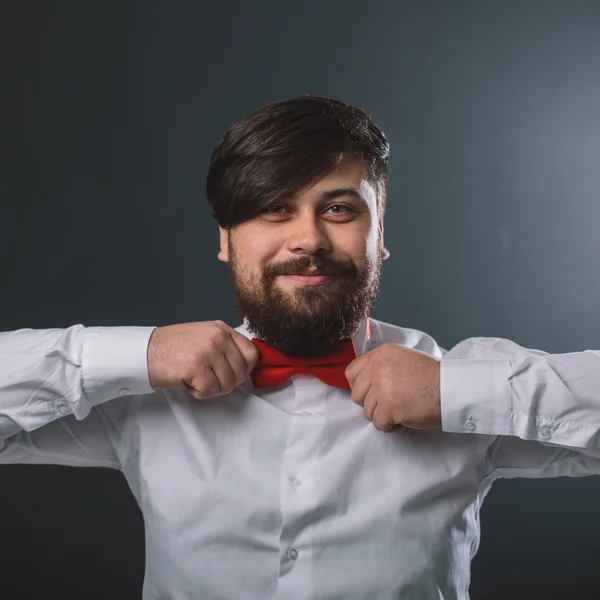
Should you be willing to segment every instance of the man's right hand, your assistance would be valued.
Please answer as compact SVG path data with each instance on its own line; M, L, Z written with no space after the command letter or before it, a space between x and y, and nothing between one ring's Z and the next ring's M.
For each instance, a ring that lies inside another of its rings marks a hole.
M229 393L238 385L246 380L259 358L259 352L251 341L220 320L179 324L159 327L152 332L148 347L148 368L151 387L155 389L185 385L191 395L198 399L202 399Z

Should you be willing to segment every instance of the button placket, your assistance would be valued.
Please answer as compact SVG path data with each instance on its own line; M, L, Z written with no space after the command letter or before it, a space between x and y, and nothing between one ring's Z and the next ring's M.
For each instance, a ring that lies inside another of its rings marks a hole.
M286 475L282 480L282 524L280 542L282 566L281 577L289 576L293 579L304 575L310 567L310 550L311 544L310 527L306 527L306 517L317 505L317 496L313 474L318 462L318 450L322 434L323 421L322 417L324 400L322 383L312 377L301 377L293 378L295 397L292 422L288 438L288 443L282 467ZM309 554L302 557L302 552ZM299 548L305 549L300 553Z

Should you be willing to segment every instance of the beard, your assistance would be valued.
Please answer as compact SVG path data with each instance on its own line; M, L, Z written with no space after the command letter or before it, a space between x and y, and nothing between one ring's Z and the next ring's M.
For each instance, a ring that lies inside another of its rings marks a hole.
M301 256L282 263L272 264L264 268L260 277L252 279L243 274L232 246L230 245L229 267L239 316L246 321L249 330L254 336L291 357L315 357L328 353L341 341L352 336L357 332L361 322L367 315L378 294L382 260L380 251L375 260L366 259L357 266L351 261L343 262L320 256ZM331 277L321 285L309 286L298 285L289 290L280 288L275 281L279 275L298 273L310 269L315 269Z

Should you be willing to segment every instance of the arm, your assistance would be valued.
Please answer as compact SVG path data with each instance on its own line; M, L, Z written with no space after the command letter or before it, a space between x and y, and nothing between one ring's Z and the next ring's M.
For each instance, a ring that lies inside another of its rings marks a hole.
M49 463L79 466L106 466L119 468L118 451L122 441L122 424L128 412L128 396L148 394L159 388L185 386L189 393L199 400L228 393L246 379L258 359L258 350L246 337L219 320L158 327L100 327L88 328L78 325L65 329L33 330L29 329L0 333L0 463Z
M26 462L118 467L115 449L117 430L108 412L100 409L99 405L116 398L113 419L125 414L126 396L154 392L149 382L147 364L148 341L154 329L150 327L85 328L80 324L64 329L31 330L27 329L0 333L0 463Z
M600 352L592 351L553 355L537 350L525 349L508 340L496 338L472 338L460 343L443 358L441 364L441 401L443 430L451 432L488 434L500 436L489 450L492 467L502 470L502 476L541 476L582 475L600 472L600 386Z

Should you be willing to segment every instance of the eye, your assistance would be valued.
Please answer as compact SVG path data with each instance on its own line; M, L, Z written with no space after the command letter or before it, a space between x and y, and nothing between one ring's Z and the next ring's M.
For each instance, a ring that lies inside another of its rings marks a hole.
M344 223L352 221L356 218L358 212L356 208L350 205L340 204L336 204L328 207L325 211L324 215L334 222Z
M336 215L340 215L349 214L357 211L351 206L338 204L330 206L327 210L332 212L332 214ZM332 209L337 209L335 210Z
M260 211L261 213L270 214L282 214L282 212L288 208L282 205L270 205Z
M278 217L285 216L287 211L288 211L288 207L281 205L270 205L260 210L258 214L265 217L269 217L274 218Z

